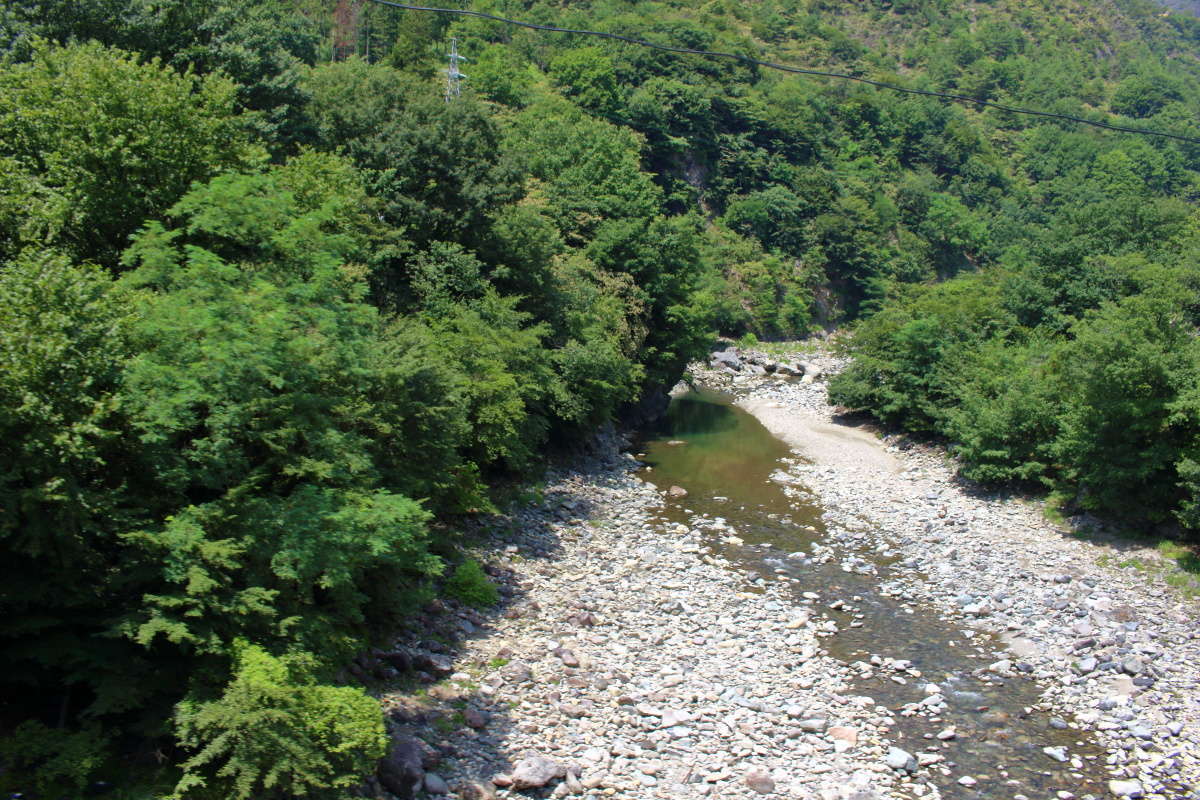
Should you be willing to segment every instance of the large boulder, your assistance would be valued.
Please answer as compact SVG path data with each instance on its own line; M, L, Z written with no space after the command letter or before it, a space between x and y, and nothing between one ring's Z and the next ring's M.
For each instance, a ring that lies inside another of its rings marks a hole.
M714 352L711 356L710 361L714 367L721 367L723 366L735 371L740 371L742 368L742 361L734 349L728 349L727 350Z
M424 783L425 774L422 762L422 752L418 743L410 737L394 737L388 754L380 763L377 770L380 784L389 792L402 800L410 800Z
M566 773L565 767L554 760L536 753L531 753L525 758L517 762L509 776L512 788L516 790L539 788L558 778L562 778Z

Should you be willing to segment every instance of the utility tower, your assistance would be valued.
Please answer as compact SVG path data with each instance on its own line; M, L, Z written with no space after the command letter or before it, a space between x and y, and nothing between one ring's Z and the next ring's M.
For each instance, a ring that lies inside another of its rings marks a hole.
M446 71L447 76L446 101L449 102L460 95L460 81L467 76L459 71L459 62L468 60L465 56L461 56L457 50L457 38L451 38L451 50L449 54L449 65Z

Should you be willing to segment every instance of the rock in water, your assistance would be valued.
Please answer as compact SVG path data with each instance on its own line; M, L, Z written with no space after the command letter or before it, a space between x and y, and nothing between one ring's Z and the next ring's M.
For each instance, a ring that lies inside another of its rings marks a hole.
M433 773L427 773L424 777L424 782L425 790L428 794L435 795L444 795L449 793L449 787L443 778Z
M516 763L510 775L512 788L519 790L543 787L552 780L562 777L565 773L564 767L552 759L537 754L533 754Z
M683 488L679 486L673 485L668 490L667 494L673 498L682 498L687 496L688 492Z
M1066 747L1060 746L1056 747L1043 747L1043 753L1060 763L1067 762L1069 758Z
M745 775L744 781L749 788L760 794L772 794L775 790L775 783L768 772L764 769L760 767L753 767Z
M423 783L425 777L422 762L421 749L412 738L395 738L392 743L389 753L380 763L378 769L378 776L381 784L386 790L402 800L409 800L414 797L416 791Z

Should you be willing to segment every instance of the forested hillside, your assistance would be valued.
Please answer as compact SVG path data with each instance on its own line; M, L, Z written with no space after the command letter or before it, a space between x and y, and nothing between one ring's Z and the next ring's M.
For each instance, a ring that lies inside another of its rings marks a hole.
M346 797L384 750L383 722L373 699L334 678L354 653L381 639L454 568L458 520L492 507L496 485L536 471L548 447L576 438L673 382L718 334L780 338L855 323L856 364L832 387L839 402L954 441L973 479L1050 484L1089 507L1200 525L1200 376L1196 338L1199 145L1093 128L603 40L348 2L253 0L17 0L0 7L0 725L3 789L69 798L98 780L191 798ZM1200 21L1140 1L991 0L520 3L498 0L471 7L535 22L614 32L671 45L731 52L1105 121L1200 137ZM461 97L442 96L449 38L469 60Z

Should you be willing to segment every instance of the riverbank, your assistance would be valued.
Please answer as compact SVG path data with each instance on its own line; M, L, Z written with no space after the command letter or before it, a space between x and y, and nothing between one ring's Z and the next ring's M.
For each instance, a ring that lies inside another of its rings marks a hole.
M990 631L1007 641L1012 656L996 670L1030 674L1044 687L1043 700L1082 729L1094 731L1106 748L1111 794L1170 799L1192 797L1200 781L1200 610L1168 587L1147 580L1142 573L1101 565L1133 556L1110 545L1081 541L1045 519L1036 503L987 495L958 481L943 450L904 442L904 449L885 443L867 431L840 424L827 400L823 380L780 378L749 362L737 369L718 363L693 370L699 384L734 393L740 404L808 461L788 466L786 478L818 496L832 545L846 552L884 549L897 559L880 577L886 591L902 601L932 605L951 623ZM842 366L834 356L818 351L771 359L781 363L808 362L810 375L828 375Z
M390 711L394 747L386 788L397 794L421 772L424 789L465 798L577 795L592 798L760 798L766 796L844 800L937 796L936 790L886 765L888 713L865 698L845 694L851 674L847 666L820 654L816 634L822 621L790 599L786 582L760 588L705 543L705 531L658 519L665 495L633 473L639 465L609 438L592 459L549 477L542 501L489 521L479 552L494 554L488 566L505 599L500 608L484 613L445 604L400 638L420 643L403 655L423 669L424 686L383 693L382 701Z

